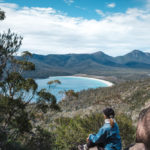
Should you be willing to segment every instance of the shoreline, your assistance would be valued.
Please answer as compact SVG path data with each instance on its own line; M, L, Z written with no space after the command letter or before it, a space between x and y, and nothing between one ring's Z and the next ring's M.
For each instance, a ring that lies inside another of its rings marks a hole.
M114 84L112 82L102 79L101 76L97 76L84 74L76 74L69 77L75 77L88 78L90 79L99 81L105 84L109 87L112 87Z
M86 78L93 80L99 81L107 85L107 87L111 87L115 84L107 80L107 77L103 76L90 75L86 74L73 74L75 75L61 76L54 76L55 77L73 77ZM38 80L40 80L40 78L35 79ZM51 76L49 77L48 78L53 77L53 76ZM47 78L43 78L46 79L47 79Z

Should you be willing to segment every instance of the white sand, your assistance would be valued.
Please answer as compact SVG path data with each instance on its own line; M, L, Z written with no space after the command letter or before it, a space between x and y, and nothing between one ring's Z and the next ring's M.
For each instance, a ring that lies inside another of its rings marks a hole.
M109 87L113 86L114 84L108 81L100 79L92 78L87 77L87 78L99 81L104 83Z
M93 77L83 76L78 76L75 75L71 76L65 76L68 77L73 77L86 78L93 80L96 80L101 82L105 84L109 87L113 86L114 84L110 82L105 80L99 79Z

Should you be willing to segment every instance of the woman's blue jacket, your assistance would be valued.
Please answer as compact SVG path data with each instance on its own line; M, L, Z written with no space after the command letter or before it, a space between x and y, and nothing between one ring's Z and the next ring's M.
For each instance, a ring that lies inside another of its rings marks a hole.
M113 128L111 127L109 119L105 119L105 123L99 130L97 134L92 134L89 136L89 140L93 142L94 143L102 143L104 146L105 150L120 150L122 149L121 138L119 132L119 128L116 122L114 120L114 126Z

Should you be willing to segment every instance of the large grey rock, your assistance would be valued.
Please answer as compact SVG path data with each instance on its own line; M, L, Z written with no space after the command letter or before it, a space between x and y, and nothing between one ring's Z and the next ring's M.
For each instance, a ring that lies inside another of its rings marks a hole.
M89 150L98 150L98 148L96 147L92 147L94 148L90 148Z
M139 115L138 123L136 133L136 143L135 145L131 147L126 149L127 150L150 150L150 107L147 108L142 110Z
M136 143L144 143L147 148L150 149L150 107L149 107L145 109L140 112L138 122L136 134Z
M142 143L137 143L132 147L128 149L131 150L149 150L147 149L146 149L145 145Z

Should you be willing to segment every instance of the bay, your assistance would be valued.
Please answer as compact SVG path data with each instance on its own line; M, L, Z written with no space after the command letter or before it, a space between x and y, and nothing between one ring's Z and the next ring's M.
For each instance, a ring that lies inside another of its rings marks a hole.
M46 79L36 79L36 83L38 84L38 90L44 88L48 91L55 95L57 99L58 102L62 100L63 97L64 99L64 92L70 90L75 90L73 91L78 92L82 90L93 89L100 87L107 87L111 85L112 84L106 81L96 79L92 78L84 77L66 76L57 76L55 77L50 77ZM57 85L55 84L50 86L50 88L48 84L46 84L50 81L54 81L52 80L58 80L62 83Z

